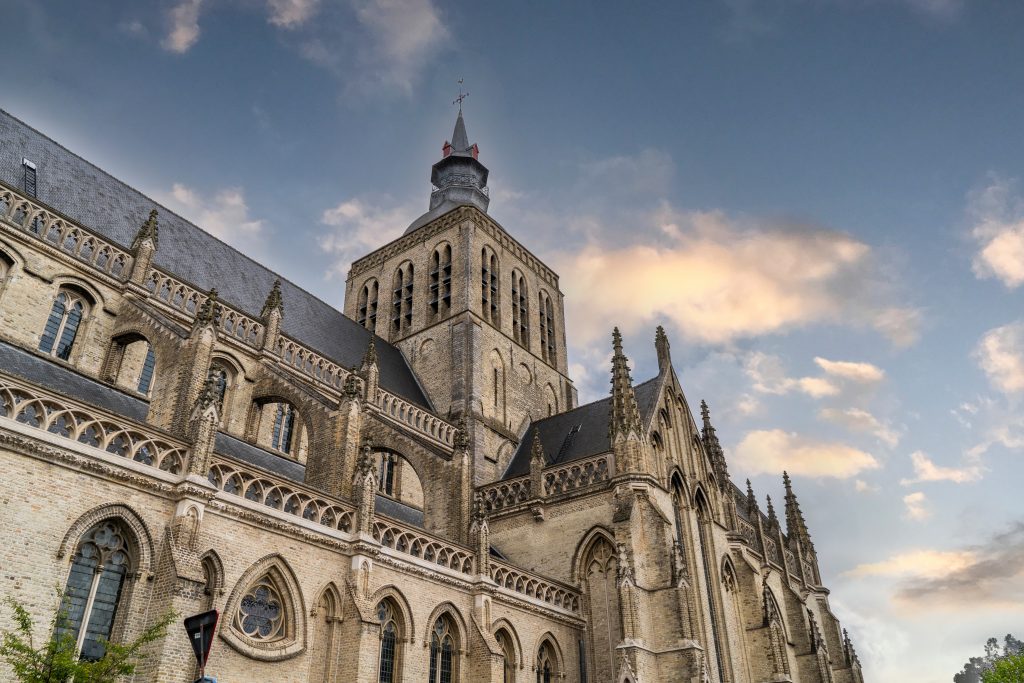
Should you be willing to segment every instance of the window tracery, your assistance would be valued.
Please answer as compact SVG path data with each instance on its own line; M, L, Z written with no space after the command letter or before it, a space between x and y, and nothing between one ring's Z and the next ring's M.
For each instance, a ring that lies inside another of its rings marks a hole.
M551 644L545 640L541 645L537 654L536 677L537 683L551 683L556 680L558 675L557 664Z
M550 297L543 291L539 293L539 302L538 311L542 356L545 361L552 364L556 363L556 338L554 324L554 318L553 305Z
M357 322L368 330L374 331L376 327L379 292L379 285L377 279L372 279L363 286L358 300L357 315Z
M441 615L435 622L431 636L429 683L452 683L455 669L455 649L454 627L448 615Z
M527 294L527 287L525 279L519 272L513 270L512 277L513 339L528 350L530 348L529 329L529 312Z
M397 616L395 609L389 600L383 600L378 604L377 611L378 620L381 625L380 646L378 676L378 683L394 683L398 680L396 674L399 661L399 645L401 638L401 633Z
M45 353L65 361L69 360L80 325L90 309L88 303L84 298L66 289L61 289L54 301L39 344L39 350Z
M432 316L436 318L445 316L450 310L451 306L452 276L452 251L450 245L446 244L434 250L431 259L429 294L429 303Z
M497 641L501 649L503 661L503 683L513 683L515 679L515 651L510 634L504 629L499 629L495 635Z
M498 260L496 254L485 246L481 253L481 300L483 317L496 327L500 326L499 276L500 278Z
M105 653L105 642L110 639L125 580L129 573L131 562L131 547L122 528L114 520L104 520L89 529L79 544L73 559L63 598L61 609L67 619L56 628L57 636L69 635L75 639L76 648L83 660L99 660Z
M289 455L292 448L292 441L295 418L295 412L294 407L287 403L278 403L274 423L272 437L272 444L273 448Z
M283 637L285 622L284 606L280 593L269 576L265 576L258 581L242 596L235 618L235 626L240 632L256 641L274 641Z
M392 310L392 318L391 322L393 335L397 336L409 330L412 326L413 312L414 268L412 263L407 262L396 270L393 283Z

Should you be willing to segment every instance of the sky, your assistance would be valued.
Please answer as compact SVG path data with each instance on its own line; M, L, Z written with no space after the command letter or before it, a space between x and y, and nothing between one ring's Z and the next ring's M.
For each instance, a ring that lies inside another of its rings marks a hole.
M790 471L816 547L833 609L851 632L869 682L947 682L990 636L1024 635L1024 197L1024 3L956 0L708 0L687 3L445 2L438 0L167 0L163 2L7 0L0 58L7 66L0 106L339 308L349 261L391 240L428 207L430 168L452 130L459 77L464 79L466 125L491 173L491 215L561 275L572 375L584 401L607 395L610 372L610 326L620 325L637 382L655 375L654 327L663 323L691 406L707 398L735 480L750 478L760 500L782 498L781 470Z

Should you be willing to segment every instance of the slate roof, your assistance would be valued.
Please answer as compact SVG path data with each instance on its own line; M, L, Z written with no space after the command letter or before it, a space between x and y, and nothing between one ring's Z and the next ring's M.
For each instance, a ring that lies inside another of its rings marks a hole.
M305 466L288 458L281 456L249 443L240 440L226 433L218 432L215 441L215 451L241 461L255 466L298 483L304 482Z
M375 501L375 512L395 519L402 522L422 528L424 516L422 511L385 496L377 494Z
M202 291L217 287L221 300L256 318L278 275L80 157L8 113L0 109L0 180L15 189L23 186L22 158L27 158L37 166L37 197L41 202L126 249L152 208L159 209L159 246L154 264ZM281 277L285 313L281 331L348 369L359 364L368 344L369 332L333 307ZM376 342L382 387L424 408L432 408L399 349L379 338Z
M0 368L4 372L21 378L31 383L63 396L105 409L111 412L138 421L144 422L148 412L148 402L111 386L93 380L60 363L38 356L0 340Z
M525 435L502 478L507 479L529 474L534 429L539 431L541 443L549 465L561 464L608 452L611 448L608 432L611 407L611 396L604 399L546 418L531 423ZM665 376L661 375L634 387L638 405L644 426L650 422Z

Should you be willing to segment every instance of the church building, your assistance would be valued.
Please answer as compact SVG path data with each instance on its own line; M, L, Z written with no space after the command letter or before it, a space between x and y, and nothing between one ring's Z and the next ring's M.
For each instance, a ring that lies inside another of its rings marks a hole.
M221 683L764 683L864 683L856 652L829 605L812 538L788 475L780 510L733 483L707 404L690 405L674 367L664 329L651 330L659 374L635 383L619 331L610 329L610 394L581 406L568 371L564 299L557 274L488 213L488 173L459 110L452 137L431 169L429 207L403 234L352 263L340 312L7 113L0 112L0 512L5 541L0 551L0 593L23 603L36 618L37 643L50 638L47 623L59 608L83 658L100 658L107 642L132 639L170 610L183 617L216 608L221 614L207 671ZM132 680L189 683L198 675L189 641L178 623L152 647ZM2 607L0 631L14 626L10 608ZM15 680L1 663L0 680Z

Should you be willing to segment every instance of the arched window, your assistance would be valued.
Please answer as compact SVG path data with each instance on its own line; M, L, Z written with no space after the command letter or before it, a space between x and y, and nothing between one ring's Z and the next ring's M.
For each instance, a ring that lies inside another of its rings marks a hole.
M241 598L235 618L235 628L252 640L271 642L285 637L285 606L280 591L268 574L255 582Z
M67 617L57 628L57 636L71 635L83 660L97 660L103 657L105 650L104 642L110 639L125 580L131 570L132 559L128 536L115 520L105 520L88 529L76 550L64 593L61 610Z
M215 360L211 365L208 375L214 379L217 392L218 407L220 410L223 418L225 400L228 390L232 384L233 372L223 363Z
M442 317L448 313L451 307L452 275L452 251L450 245L446 244L437 248L433 253L431 261L429 296L430 309L433 317Z
M615 678L617 666L617 648L623 637L617 582L618 560L616 552L607 538L600 536L595 539L585 557L582 574L585 589L589 598L591 632L593 640L591 649L593 653L595 680L610 681Z
M499 629L495 635L497 641L501 649L503 661L503 683L514 683L515 677L515 667L516 663L515 650L511 636L506 629Z
M333 587L329 586L322 593L313 611L312 646L311 660L308 681L328 681L333 679L336 651L334 647L335 633L335 626L338 619L338 599Z
M715 652L719 682L725 683L725 675L719 628L718 608L715 598L714 582L712 578L712 564L711 555L713 551L710 532L711 516L707 500L702 491L698 490L695 496L695 506L697 511L700 546L708 613L710 618L711 635Z
M456 651L454 634L455 630L450 617L446 615L441 615L434 624L431 635L429 683L451 683L455 679Z
M112 339L103 372L104 379L128 391L135 391L144 395L149 395L153 386L156 362L155 353L148 339L140 333L130 332L119 335Z
M84 318L88 314L89 306L85 298L67 289L61 289L58 294L53 304L39 344L39 350L45 353L65 361L69 359L80 326Z
M497 255L485 246L481 253L481 308L482 316L494 326L500 326L499 289L499 269Z
M147 350L137 387L138 392L143 394L148 395L151 387L155 368L155 355L151 344Z
M13 260L4 252L0 251L0 290L2 290L7 278L13 267Z
M529 315L526 280L519 272L513 270L512 277L513 336L514 340L529 350L530 345L529 332Z
M554 325L554 320L553 305L551 299L545 291L539 292L539 305L538 309L539 325L541 341L541 350L543 359L550 364L554 364L556 360L556 339Z
M286 403L279 403L276 410L271 443L273 448L284 453L291 453L295 419L295 412L294 407Z
M552 683L552 681L557 680L558 674L557 662L551 643L546 640L541 644L537 654L536 675L537 683Z
M397 614L393 604L388 600L382 600L377 607L377 615L381 626L378 677L378 683L394 683L398 680L397 671L399 666L401 651L400 653L401 632Z
M390 496L394 494L395 474L395 466L397 457L394 453L385 451L380 453L378 488L380 492Z
M414 269L412 263L406 262L396 270L393 282L392 313L392 332L395 337L411 328L413 315Z
M357 313L357 322L369 330L374 331L376 326L379 292L379 285L377 279L370 279L363 287L359 295Z

